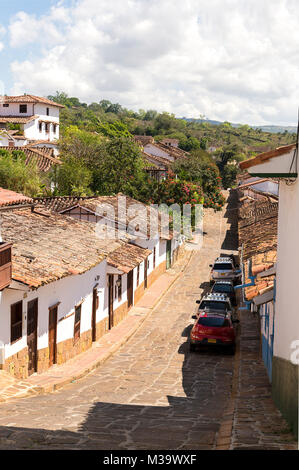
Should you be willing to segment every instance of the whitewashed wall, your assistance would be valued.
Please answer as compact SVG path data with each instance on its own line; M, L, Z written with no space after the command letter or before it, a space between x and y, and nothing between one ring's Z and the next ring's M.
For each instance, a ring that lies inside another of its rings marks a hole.
M92 315L92 304L93 288L98 284L99 305L96 316L96 323L108 316L108 301L106 285L107 281L106 276L106 260L82 275L70 276L44 286L36 290L26 293L24 299L24 292L6 289L2 293L0 308L0 339L5 345L5 357L7 358L21 350L27 345L27 306L29 301L38 298L38 349L42 349L48 347L48 334L49 308L59 302L58 311L57 342L65 341L66 339L73 338L74 332L74 315L64 318L74 311L74 307L83 300L81 314L81 319L80 332L82 333L91 329ZM21 300L23 301L23 338L11 345L10 342L10 305ZM97 276L101 277L97 281Z
M284 181L280 181L279 208L278 243L277 282L277 293L275 323L275 330L276 332L274 340L274 355L289 361L292 351L291 346L293 341L299 340L299 304L298 300L299 284L299 277L298 273L299 261L299 181L297 180L295 184L288 186Z

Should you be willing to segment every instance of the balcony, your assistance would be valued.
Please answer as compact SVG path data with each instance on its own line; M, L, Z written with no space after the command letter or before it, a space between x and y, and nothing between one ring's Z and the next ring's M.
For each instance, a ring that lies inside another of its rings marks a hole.
M11 252L12 244L10 243L0 242L0 290L4 289L4 288L8 287L11 282L12 274L12 259Z

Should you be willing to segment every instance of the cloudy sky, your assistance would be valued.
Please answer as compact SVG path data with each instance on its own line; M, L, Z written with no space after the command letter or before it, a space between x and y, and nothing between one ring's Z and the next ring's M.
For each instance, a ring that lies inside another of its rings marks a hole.
M0 0L0 79L3 83L0 93L13 94L29 93L43 95L54 94L56 90L63 91L86 102L108 99L131 109L155 109L174 113L179 117L198 117L202 114L211 119L254 124L296 124L299 101L299 0L63 0Z

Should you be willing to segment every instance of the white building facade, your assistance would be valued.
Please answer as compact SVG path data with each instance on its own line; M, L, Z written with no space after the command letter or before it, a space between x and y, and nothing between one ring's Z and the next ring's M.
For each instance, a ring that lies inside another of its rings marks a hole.
M275 304L275 328L272 373L272 384L273 398L291 426L294 432L298 434L298 391L299 347L299 309L298 302L299 280L298 272L299 260L299 192L298 169L298 150L296 144L287 146L259 155L253 159L241 163L240 167L247 170L253 176L280 178L279 193L278 240Z
M15 146L29 145L32 142L42 141L40 142L56 142L59 138L59 115L60 111L64 106L42 97L38 97L33 95L24 95L22 96L5 96L0 98L0 128L4 129L13 126L19 127L19 132L18 139L16 139ZM5 145L0 138L0 147Z

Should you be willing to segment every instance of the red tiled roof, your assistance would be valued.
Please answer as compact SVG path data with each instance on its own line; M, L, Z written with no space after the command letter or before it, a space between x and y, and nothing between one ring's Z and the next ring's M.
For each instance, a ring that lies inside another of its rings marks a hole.
M266 152L260 154L248 160L241 162L239 165L242 170L244 170L253 166L264 163L266 161L272 158L280 156L291 151L291 150L296 148L296 143L285 146L279 147L273 150Z
M12 274L13 279L25 283L34 289L75 273L82 274L97 265L113 251L121 246L124 242L117 240L100 238L96 232L96 226L92 223L79 221L69 217L43 211L37 208L32 212L31 208L23 208L3 210L1 214L1 234L4 241L13 243Z
M22 116L24 117L16 116L0 116L0 123L22 124L25 124L37 119L39 117L36 115L32 115L34 116Z
M243 262L245 269L245 284L250 283L248 262L250 259L251 265L251 274L258 277L255 280L255 285L245 288L245 295L247 300L251 300L255 297L264 293L272 289L274 285L275 275L259 278L258 275L274 266L277 258L277 244L278 222L278 203L266 203L262 201L246 206L242 206L239 210L239 245L243 247Z
M142 262L152 253L151 251L132 244L126 243L121 246L117 249L110 253L107 259L108 264L123 271L123 272L128 273Z
M19 204L28 203L32 202L32 199L22 194L6 189L0 187L0 205L1 207L15 204Z
M126 196L126 206L127 210L132 206L146 209L145 213L145 217L143 220L143 215L139 215L147 229L147 234L143 233L141 226L140 233L141 236L150 235L150 226L151 214L157 213L159 224L158 230L161 239L172 239L173 235L170 231L167 233L167 226L165 226L165 230L163 230L164 225L164 221L160 214L153 208L151 206L136 200L128 196L121 194L114 196L100 196L84 197L80 198L76 197L54 197L36 198L35 201L42 204L50 210L56 211L62 213L62 214L76 207L86 208L96 214L99 207L104 204L109 204L114 210L115 218L116 222L118 218L118 196ZM127 212L126 224L134 223L133 222L136 217L136 214L129 217Z
M154 138L152 136L136 135L134 137L135 142L136 142L142 145L143 146L148 144L154 142Z
M62 163L61 160L53 156L53 150L50 148L34 148L29 146L19 147L4 147L3 145L0 149L4 149L10 152L15 151L21 151L25 153L26 157L26 165L30 164L31 162L35 163L40 171L45 172L49 171L52 166L53 165Z
M39 103L46 104L57 107L64 108L64 106L48 99L43 97L39 97L34 95L26 94L27 95L11 96L3 96L1 101L4 103Z
M143 157L148 161L151 163L156 164L154 163L161 164L162 164L165 169L169 167L170 166L172 162L165 158L153 155L148 153L143 150L142 153ZM152 161L153 159L153 163Z

